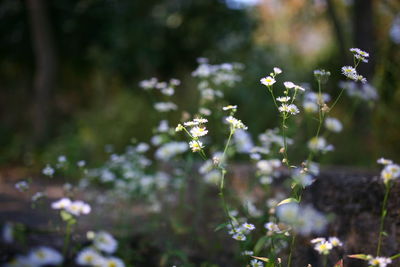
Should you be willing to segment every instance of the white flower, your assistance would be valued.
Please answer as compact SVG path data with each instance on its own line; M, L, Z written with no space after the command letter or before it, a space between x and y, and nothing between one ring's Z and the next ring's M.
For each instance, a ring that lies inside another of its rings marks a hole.
M335 247L343 246L343 243L336 237L329 237L329 242Z
M37 264L33 262L32 262L28 256L24 256L18 255L9 262L4 265L4 267L38 267L41 266Z
M390 258L380 257L375 257L377 258L372 258L368 263L374 267L385 267L389 264L393 262L392 261Z
M327 144L327 141L322 137L313 137L308 143L308 148L313 151L318 152L316 151L324 152L331 151L334 149L332 145Z
M211 110L210 110L206 108L199 108L199 113L204 115L206 116L210 116L212 114Z
M60 163L64 163L68 160L67 159L65 155L60 155L58 158L58 162Z
M242 228L246 229L251 231L255 229L255 226L252 224L245 222L247 223L243 223L242 226Z
M192 137L196 138L198 137L205 136L208 132L205 127L196 127L198 126L194 127L190 130L190 132L192 136Z
M339 119L328 117L330 118L326 118L325 122L325 126L329 131L337 133L342 131L343 127L342 123L338 120Z
M297 90L305 91L305 88L302 87L293 83L294 82L287 81L285 83L284 81L284 86L288 89L292 89L293 87L296 91Z
M40 266L47 265L58 265L62 263L63 259L62 255L57 251L52 248L48 247L41 247L33 249L29 254L28 257L31 263L33 263Z
M193 121L187 121L189 122L184 122L184 125L187 126L191 127L199 125L199 122Z
M266 77L262 78L261 77L260 82L264 85L269 86L273 85L276 81L275 79L269 76Z
M377 162L379 164L385 165L392 164L393 164L393 161L389 159L386 159L382 157L378 159Z
M357 72L355 68L351 66L343 66L342 69L342 74L346 76L348 78L352 80L356 80L355 81L359 80L359 78Z
M314 181L314 180L313 176L307 173L303 173L298 169L296 169L293 175L293 180L294 180L303 187L303 188L311 185Z
M275 75L282 73L282 70L280 68L276 67L274 67L273 70Z
M108 257L110 258L105 258L103 267L125 267L125 266L124 262L120 259L116 257Z
M242 233L237 233L233 234L232 238L238 241L244 241L246 240L246 236Z
M160 112L167 112L178 109L177 108L177 105L171 102L157 102L159 103L155 103L154 106L155 109Z
M381 177L384 181L386 183L394 179L396 179L400 177L400 166L397 164L389 164L385 166L385 167L381 172Z
M288 107L289 114L290 113L293 115L298 114L300 112L296 105L292 104L291 103Z
M81 160L77 162L77 166L82 168L83 167L87 164L86 163L84 160Z
M182 124L178 124L176 128L175 129L176 132L179 132L183 130L183 128ZM153 141L152 143L154 144Z
M269 234L277 233L278 234L285 232L281 230L278 225L272 222L267 222L269 223L264 224L264 227L268 230Z
M155 154L155 158L159 160L166 161L179 154L181 154L187 151L188 147L187 143L183 142L170 142L163 145L156 150Z
M150 147L149 146L147 143L142 142L140 143L136 146L136 151L140 153L143 153L149 150Z
M20 181L15 184L15 188L20 192L23 192L28 190L29 188L29 183L26 181Z
M252 259L250 263L251 267L263 267L264 265L262 262L255 259Z
M1 233L1 236L2 240L6 243L12 243L14 240L14 228L12 223L8 222L6 222L3 226Z
M303 107L305 111L305 112L310 113L314 113L318 111L318 105L315 103L310 101L306 101L303 103Z
M208 122L208 120L204 118L196 118L195 117L194 122L197 122L199 124L203 124Z
M197 140L198 141L193 140L189 142L189 146L192 150L192 152L196 152L201 151L202 147L203 149L204 147L202 142Z
M89 214L91 210L91 209L90 205L82 201L81 201L77 200L79 201L74 201L69 205L66 207L64 209L71 214L77 216L84 214Z
M33 202L37 201L42 198L46 196L46 194L42 192L36 192L31 198L31 199Z
M237 109L237 105L230 105L223 107L223 109L224 111L229 110L236 110Z
M284 81L284 86L288 89L294 88L295 86L295 84L293 82L287 81L285 83Z
M252 150L254 146L252 139L249 133L246 131L242 129L239 129L235 131L234 136L234 141L236 148L239 153L250 153Z
M110 234L109 233L104 231L99 231L101 232L96 233L93 242L94 247L99 250L104 252L107 253L111 254L115 252L117 248L118 244L117 240Z
M333 246L330 242L326 241L322 241L322 242L315 244L314 249L320 253L318 254L327 255L328 255L333 248Z
M53 176L54 172L55 172L53 168L48 164L46 166L42 171L43 174L47 176L51 176L49 177Z
M72 202L71 201L69 198L63 198L57 201L52 203L51 207L54 209L65 209L70 206Z
M156 84L158 83L157 78L152 78L148 80L144 80L139 83L139 86L145 90L150 90L154 88L155 88Z
M86 248L82 250L77 254L77 256L75 262L80 265L86 265L95 266L99 264L103 259L102 255L100 254L95 250L91 248Z
M312 244L320 243L325 242L326 242L326 239L322 237L317 237L319 238L315 238L310 241Z
M119 258L115 257L108 257L110 258L105 258L104 261L103 265L100 266L102 267L125 267L125 265L123 261Z
M221 179L221 175L220 171L216 170L211 170L211 171L205 174L203 178L206 183L211 184L217 185L220 184Z
M243 251L242 254L244 256L250 256L254 255L254 252L252 251L245 250L247 251Z
M280 102L285 102L285 103L289 101L291 98L288 96L284 96L286 97L279 97L275 99Z
M314 209L310 206L301 207L298 203L294 202L278 205L276 209L276 214L280 221L285 223L292 227L297 233L304 235L308 235L313 232L318 233L322 232L325 228L327 224L327 221L323 215Z
M240 129L247 130L247 126L245 126L242 122L242 121L237 119L232 116L230 116L226 118L226 121L235 129Z
M298 114L300 112L296 105L292 104L288 105L287 104L283 104L279 107L279 111L285 113L289 113L293 115Z

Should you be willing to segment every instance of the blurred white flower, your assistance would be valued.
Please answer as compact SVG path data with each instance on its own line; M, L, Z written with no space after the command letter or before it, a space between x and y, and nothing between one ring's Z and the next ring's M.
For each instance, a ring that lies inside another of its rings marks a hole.
M59 252L52 248L42 246L44 247L39 247L32 250L31 251L28 256L30 262L39 266L48 265L60 265L63 261L63 257Z
M325 121L325 126L329 131L333 132L338 133L342 131L343 127L342 123L337 119L336 118L328 117Z
M101 231L96 233L93 242L93 244L95 248L106 253L111 254L115 252L118 246L118 242L117 241L112 235L107 232L103 231Z

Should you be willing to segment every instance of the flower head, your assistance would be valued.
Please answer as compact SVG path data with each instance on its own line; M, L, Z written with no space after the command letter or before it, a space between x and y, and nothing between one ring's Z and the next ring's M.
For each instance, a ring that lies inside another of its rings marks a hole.
M106 253L107 253L111 254L115 252L118 246L118 242L117 241L112 235L107 232L103 231L99 231L101 232L96 233L93 242L93 244L95 248Z
M247 126L245 126L242 122L242 121L237 119L232 116L230 116L226 118L226 120L233 128L234 129L240 129L247 130Z
M237 105L230 105L223 107L223 109L224 111L229 110L236 110L237 109Z
M337 119L335 118L330 118L332 117L325 119L325 126L329 131L337 133L342 131L343 127L342 123Z
M204 148L203 143L197 140L193 140L189 142L189 146L192 150L192 152L197 152L202 151L200 150Z
M263 85L268 86L272 86L276 81L275 79L270 76L266 76L268 77L261 78L260 81Z
M31 263L33 263L37 265L37 266L50 265L58 265L62 263L63 259L63 257L59 252L52 248L42 246L44 247L39 247L34 249L30 252L28 257Z
M378 257L370 259L368 263L372 266L375 267L385 267L389 264L393 262L392 261L390 258L381 257Z
M195 138L203 136L205 136L208 132L205 127L196 127L198 126L194 127L190 130L191 135Z

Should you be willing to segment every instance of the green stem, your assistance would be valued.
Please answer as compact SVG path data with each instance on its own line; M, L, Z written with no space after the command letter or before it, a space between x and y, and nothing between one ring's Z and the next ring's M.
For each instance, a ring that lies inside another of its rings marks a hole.
M388 198L390 190L390 180L389 182L385 184L385 194L383 203L382 207L382 211L380 221L379 236L377 250L376 255L379 256L380 256L381 251L382 239L383 235L384 221L387 214L387 206Z
M288 258L287 267L290 267L292 262L292 255L294 247L296 236L294 232L293 233L292 239L291 241L290 250Z
M66 226L66 231L64 240L63 253L64 259L67 258L68 251L70 240L71 234L72 222L71 224L68 220Z
M323 257L323 267L327 267L327 261L328 257L329 256L325 255Z

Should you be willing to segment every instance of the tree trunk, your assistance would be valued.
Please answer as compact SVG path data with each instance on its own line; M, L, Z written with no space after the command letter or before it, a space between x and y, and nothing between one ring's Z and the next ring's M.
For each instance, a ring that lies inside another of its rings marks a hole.
M33 137L36 145L44 141L48 134L49 123L50 99L50 95L55 85L56 72L57 62L53 39L50 28L50 23L44 0L26 0L28 13L30 21L31 34L32 38L32 43L35 60L35 69L33 85L33 116L32 120L33 124Z
M337 42L340 53L341 60L341 64L344 65L348 63L348 49L346 49L346 43L345 36L342 29L342 26L337 15L334 4L331 0L327 0L327 10L329 18L330 18Z
M354 0L353 9L353 26L354 46L363 50L370 53L372 56L368 64L360 64L359 67L360 73L364 76L370 79L372 78L374 67L375 46L374 39L373 8L373 0Z

